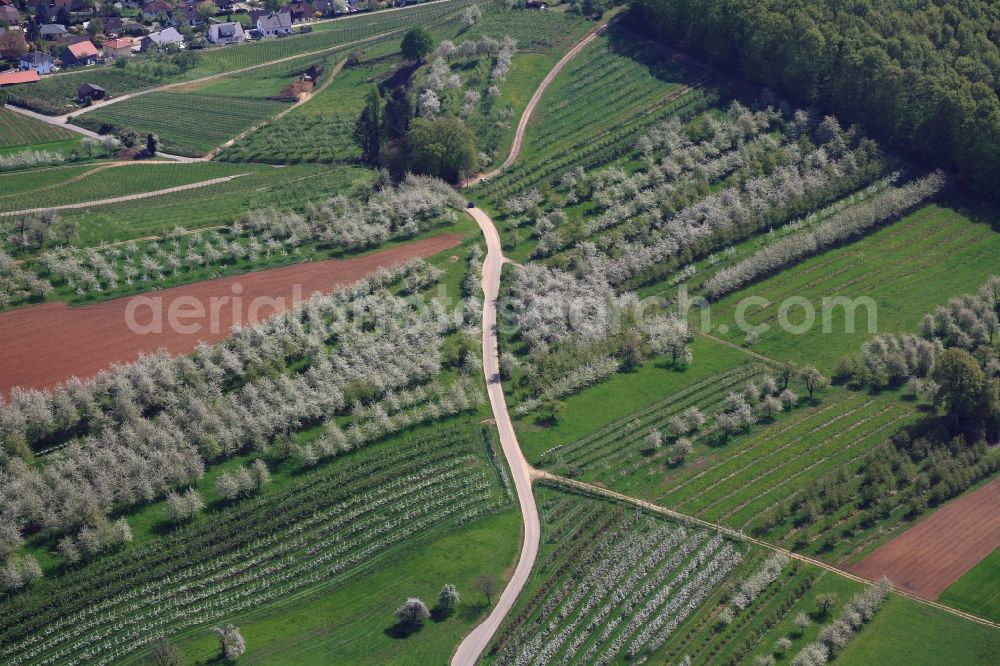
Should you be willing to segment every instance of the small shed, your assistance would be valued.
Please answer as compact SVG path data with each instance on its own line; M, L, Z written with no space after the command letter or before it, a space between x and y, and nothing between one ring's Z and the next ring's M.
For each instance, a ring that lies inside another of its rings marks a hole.
M82 101L92 101L107 99L107 91L100 86L94 84L86 83L78 88L78 98Z

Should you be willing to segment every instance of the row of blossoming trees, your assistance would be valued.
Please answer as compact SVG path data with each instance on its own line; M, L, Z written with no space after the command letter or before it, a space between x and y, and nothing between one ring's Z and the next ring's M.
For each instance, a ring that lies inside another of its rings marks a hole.
M132 364L117 366L87 381L73 379L50 392L14 390L9 401L0 404L0 430L4 444L0 457L0 535L7 550L17 550L23 534L65 535L64 557L81 550L91 555L102 549L87 546L91 531L108 532L107 545L113 544L113 530L104 530L105 515L154 501L201 478L207 467L238 454L263 453L276 444L290 444L296 432L321 424L325 433L305 450L306 463L332 457L415 424L473 408L480 398L473 359L454 359L462 371L456 382L439 381L444 338L476 325L473 311L448 312L437 300L424 307L391 292L405 284L411 290L430 285L439 274L421 261L379 270L367 280L329 296L312 298L303 308L239 331L221 345L201 345L192 356L149 355ZM251 473L237 470L235 482ZM239 486L230 495L247 494ZM33 460L33 453L50 452Z
M518 413L527 414L654 355L667 354L674 364L691 362L688 324L667 309L646 308L631 289L651 285L693 285L714 300L836 245L847 242L899 217L941 191L945 181L938 172L904 181L899 173L886 174L888 158L854 130L844 131L833 117L819 118L805 111L780 112L770 105L753 110L735 102L718 118L707 114L686 122L672 117L641 136L631 155L643 166L635 171L612 166L589 172L576 167L543 188L525 189L504 201L502 222L515 237L527 226L533 239L531 254L545 265L516 266L504 283L512 327L500 366L522 392ZM735 247L754 236L758 241L748 249Z
M411 238L430 229L454 223L461 202L454 191L441 180L411 175L396 186L387 185L362 199L341 195L306 207L302 213L265 208L248 212L224 228L189 234L179 227L165 238L154 241L133 241L87 248L61 247L19 264L0 250L0 308L42 298L60 287L82 299L140 291L194 279L203 279L207 274L251 270L268 264L298 261L373 248L388 241Z

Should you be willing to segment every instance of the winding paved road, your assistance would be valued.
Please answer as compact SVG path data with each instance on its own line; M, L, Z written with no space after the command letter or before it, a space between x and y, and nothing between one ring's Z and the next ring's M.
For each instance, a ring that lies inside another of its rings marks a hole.
M487 245L487 253L483 268L482 284L484 293L483 324L483 361L488 393L503 450L512 474L524 525L522 548L515 571L489 616L462 640L452 659L452 666L474 666L507 615L530 576L540 543L540 521L531 485L536 472L527 462L520 448L508 411L500 379L496 331L497 317L496 306L502 266L507 261L503 255L499 234L491 218L479 208L472 208L467 210L479 225ZM514 163L520 154L527 125L544 92L568 62L574 58L606 28L606 23L594 28L559 60L541 82L526 106L518 124L507 158L498 168L468 180L461 186L468 187L494 176Z
M515 571L489 616L468 635L459 646L452 660L453 666L470 666L475 664L515 602L531 573L540 543L540 521L531 486L532 469L522 454L507 408L500 380L496 332L497 314L496 306L502 266L504 262L499 235L490 217L480 209L474 208L468 211L480 226L488 248L483 270L483 283L484 299L482 336L483 352L483 363L490 403L499 433L501 445L511 471L523 519L524 531L521 552Z

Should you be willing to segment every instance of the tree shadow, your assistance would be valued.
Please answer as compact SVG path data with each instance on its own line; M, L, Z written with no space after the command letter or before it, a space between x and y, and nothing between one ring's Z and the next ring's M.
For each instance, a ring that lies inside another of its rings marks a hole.
M431 612L431 619L436 623L443 622L453 615L455 610L454 608L445 608L439 605L433 608Z
M419 633L423 628L423 623L408 623L398 622L384 629L384 634L390 638L398 640L403 640L408 638L412 635Z
M462 620L466 622L478 619L489 607L488 603L482 602L475 604L463 604L459 610L459 615Z

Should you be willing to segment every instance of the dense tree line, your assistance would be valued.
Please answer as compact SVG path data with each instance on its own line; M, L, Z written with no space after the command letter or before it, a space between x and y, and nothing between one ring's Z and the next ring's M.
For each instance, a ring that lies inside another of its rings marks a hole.
M1000 79L1000 51L997 27L1000 23L1000 4L973 0L926 2L855 0L633 0L634 24L653 36L805 103L820 106L863 126L891 146L907 150L954 171L978 193L994 199L1000 191L1000 102L996 96Z

